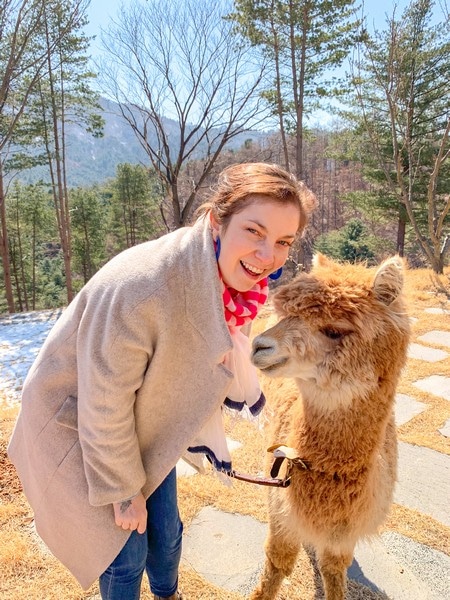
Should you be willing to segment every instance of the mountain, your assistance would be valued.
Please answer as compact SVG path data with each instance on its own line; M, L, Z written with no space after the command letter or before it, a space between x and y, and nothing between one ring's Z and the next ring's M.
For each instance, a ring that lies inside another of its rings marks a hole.
M115 176L117 165L121 163L142 164L149 165L150 161L137 139L130 126L120 114L119 105L102 97L100 101L101 109L101 114L105 122L103 138L95 138L80 127L72 124L66 125L67 143L67 168L68 182L71 187L99 184ZM248 138L255 142L267 137L267 133L256 131L248 131L238 135L228 144L226 148L239 149ZM40 179L48 180L48 173L45 167L37 167L21 174L20 179L26 183L36 182ZM169 138L175 141L174 147L177 147L178 125L176 121L164 118L166 129L169 133ZM201 145L192 158L201 158ZM153 133L153 143L157 134Z

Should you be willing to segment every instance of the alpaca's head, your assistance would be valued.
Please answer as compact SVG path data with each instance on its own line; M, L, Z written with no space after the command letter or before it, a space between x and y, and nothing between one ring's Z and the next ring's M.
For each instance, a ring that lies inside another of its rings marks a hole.
M272 377L295 377L299 386L309 397L314 395L330 408L349 404L355 396L365 396L382 383L391 383L395 387L401 368L405 362L409 335L409 320L402 300L403 262L399 257L388 258L376 271L360 265L339 264L321 255L316 255L311 273L298 275L294 280L278 289L274 297L274 305L280 322L254 339L251 361L265 374Z

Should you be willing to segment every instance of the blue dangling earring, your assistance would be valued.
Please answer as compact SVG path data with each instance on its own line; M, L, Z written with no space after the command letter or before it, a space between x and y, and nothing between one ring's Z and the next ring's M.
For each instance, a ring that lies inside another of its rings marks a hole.
M279 279L282 274L282 268L281 266L278 270L270 274L269 277L271 280L275 280Z
M215 243L215 252L216 260L218 260L220 255L221 249L221 244L220 237L217 237L217 239Z

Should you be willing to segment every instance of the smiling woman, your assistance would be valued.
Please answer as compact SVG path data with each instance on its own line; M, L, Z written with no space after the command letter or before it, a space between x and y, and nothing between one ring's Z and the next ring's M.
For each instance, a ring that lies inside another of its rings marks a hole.
M249 163L229 166L220 175L216 192L209 202L200 207L199 214L208 212L214 240L222 250L218 255L218 265L225 284L239 291L249 290L255 283L278 272L287 260L290 247L299 233L303 231L308 217L315 205L315 197L306 186L278 166L264 163Z
M222 250L218 262L224 282L229 286L240 291L251 289L256 282L276 271L283 266L287 259L290 246L293 242L300 227L300 208L293 204L287 204L281 205L267 196L261 195L252 195L248 198L251 202L226 225L219 224L211 213L211 220L213 231L213 236L216 240L220 238Z

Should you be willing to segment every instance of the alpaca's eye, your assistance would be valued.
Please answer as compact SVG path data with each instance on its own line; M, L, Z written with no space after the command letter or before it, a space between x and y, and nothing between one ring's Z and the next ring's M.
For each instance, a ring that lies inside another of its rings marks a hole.
M343 333L334 329L330 328L325 328L321 330L322 335L323 334L330 339L340 339L343 335Z

